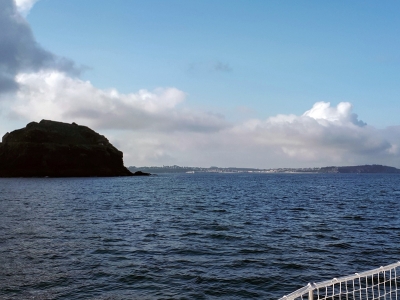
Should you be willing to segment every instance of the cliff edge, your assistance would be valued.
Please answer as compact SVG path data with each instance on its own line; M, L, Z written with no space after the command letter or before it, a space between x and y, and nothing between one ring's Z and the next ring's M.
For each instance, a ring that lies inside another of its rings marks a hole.
M123 165L123 153L117 149L103 136L97 133L90 128L73 123L71 124L47 120L43 120L38 123L34 122L29 123L25 128L19 129L5 134L0 145L0 177L79 177L102 176L130 176L134 175Z

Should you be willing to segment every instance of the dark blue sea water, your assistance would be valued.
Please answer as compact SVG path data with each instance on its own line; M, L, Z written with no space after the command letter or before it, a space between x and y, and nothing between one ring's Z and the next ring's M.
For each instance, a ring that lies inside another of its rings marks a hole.
M309 282L325 280L374 268L400 260L400 175L312 174L170 174L149 177L103 178L72 178L0 179L0 299L276 299L297 289Z

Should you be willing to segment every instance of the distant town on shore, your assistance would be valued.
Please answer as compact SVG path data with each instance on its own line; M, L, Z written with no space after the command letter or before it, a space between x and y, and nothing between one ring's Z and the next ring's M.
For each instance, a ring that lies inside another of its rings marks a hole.
M130 166L128 169L132 172L141 171L154 174L163 173L400 173L400 169L394 167L372 164L374 165L345 166L334 166L311 168L278 168L268 169L246 168L238 168L234 167L222 168L214 166L207 168L196 167L176 166L178 165L157 167L158 166L144 167L140 167Z

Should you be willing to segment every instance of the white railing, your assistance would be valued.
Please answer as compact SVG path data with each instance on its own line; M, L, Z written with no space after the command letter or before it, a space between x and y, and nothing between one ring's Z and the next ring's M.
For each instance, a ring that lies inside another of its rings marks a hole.
M400 268L400 262L399 262L361 273L355 273L354 275L337 278L331 280L315 283L310 283L306 286L294 292L279 299L280 300L365 300L373 300L377 299L382 300L400 300L400 291L398 285L398 280L400 286Z

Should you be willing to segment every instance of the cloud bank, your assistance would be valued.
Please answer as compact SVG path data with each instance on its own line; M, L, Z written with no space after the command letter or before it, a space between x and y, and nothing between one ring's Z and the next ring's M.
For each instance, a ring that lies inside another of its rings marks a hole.
M127 163L132 165L149 164L170 164L275 167L354 164L365 163L381 163L398 166L400 135L400 129L396 127L388 129L377 129L358 119L350 102L341 102L336 107L327 102L318 102L301 115L278 115L265 120L253 119L238 123L227 122L221 115L190 110L185 105L187 95L181 90L174 88L160 88L153 91L141 90L136 93L123 94L114 89L104 90L94 87L90 82L71 77L59 71L43 72L33 73L21 73L14 78L20 87L11 109L11 117L27 120L54 119L67 122L76 122L98 129L111 131L114 139L126 153Z

